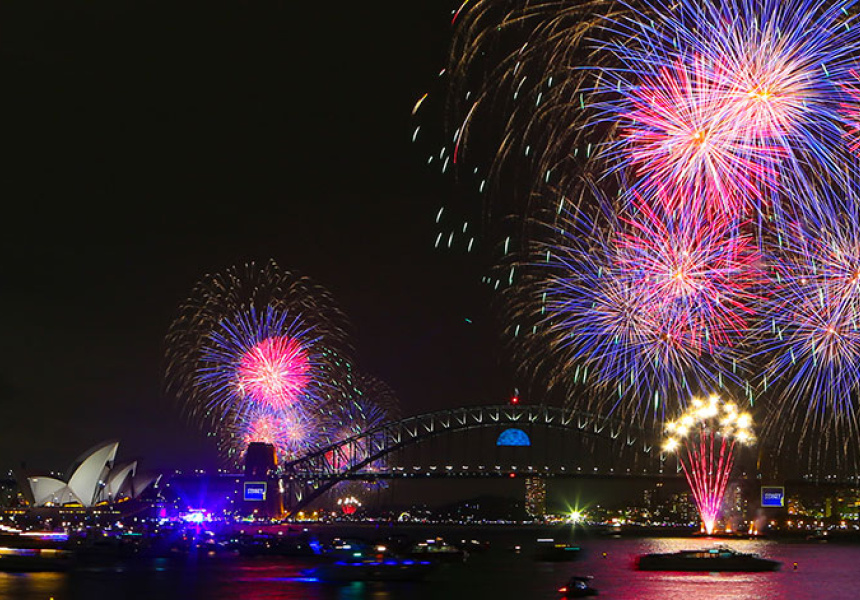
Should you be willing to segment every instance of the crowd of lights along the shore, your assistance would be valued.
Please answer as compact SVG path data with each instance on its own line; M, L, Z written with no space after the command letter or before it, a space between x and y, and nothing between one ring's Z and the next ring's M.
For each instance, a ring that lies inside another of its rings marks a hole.
M708 534L712 534L719 518L725 492L733 468L737 444L751 444L755 438L752 428L753 424L750 414L739 411L735 404L722 402L718 396L712 395L706 400L694 398L688 410L676 420L668 423L666 427L669 436L663 446L666 452L676 452L686 478L691 488L702 522L702 530Z

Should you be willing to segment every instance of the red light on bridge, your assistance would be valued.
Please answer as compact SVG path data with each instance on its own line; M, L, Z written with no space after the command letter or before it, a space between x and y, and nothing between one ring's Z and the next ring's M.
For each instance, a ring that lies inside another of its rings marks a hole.
M516 474L514 473L509 473L509 478L515 478L516 476Z
M513 405L515 405L519 403L519 397L515 395L511 397L510 402Z

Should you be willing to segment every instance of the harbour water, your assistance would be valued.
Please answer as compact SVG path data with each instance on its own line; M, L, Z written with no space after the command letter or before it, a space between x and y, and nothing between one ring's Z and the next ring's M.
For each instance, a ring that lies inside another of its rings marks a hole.
M337 585L316 581L301 572L313 565L307 560L282 557L243 557L231 554L193 554L183 558L138 560L88 566L65 573L40 573L20 574L0 573L0 599L28 600L127 599L299 600L492 599L559 599L558 590L571 575L591 575L601 598L683 600L860 599L860 544L737 540L729 544L741 552L755 552L783 563L781 571L760 573L681 573L641 572L633 569L636 555L652 552L667 552L713 545L715 541L686 538L617 538L597 536L580 540L583 550L575 562L538 562L530 554L535 542L534 531L497 529L444 530L445 537L453 541L459 533L491 542L489 551L471 555L466 562L442 565L428 580L416 583L359 582Z

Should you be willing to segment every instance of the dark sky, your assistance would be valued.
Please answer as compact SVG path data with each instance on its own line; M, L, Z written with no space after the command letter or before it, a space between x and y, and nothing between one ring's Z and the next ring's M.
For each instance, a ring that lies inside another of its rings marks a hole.
M359 367L387 381L398 392L405 413L500 401L511 383L501 375L478 265L462 254L433 250L435 213L451 192L451 182L423 165L427 155L411 143L411 106L432 85L448 51L452 3L442 0L365 3L267 2L104 1L3 3L0 7L0 120L2 214L0 301L4 323L0 377L0 465L63 468L80 452L103 439L120 438L120 457L142 456L149 466L214 466L214 447L193 424L183 421L174 401L161 393L163 337L178 306L201 276L244 261L274 258L283 268L303 272L330 289L352 320ZM441 120L421 125L442 130Z

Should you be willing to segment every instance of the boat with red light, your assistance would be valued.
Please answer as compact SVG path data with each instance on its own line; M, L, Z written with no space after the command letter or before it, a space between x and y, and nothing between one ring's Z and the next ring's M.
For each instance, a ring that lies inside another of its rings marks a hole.
M588 576L574 576L569 579L567 584L558 590L562 595L563 598L573 598L588 597L598 595L598 590L590 586L592 577Z

